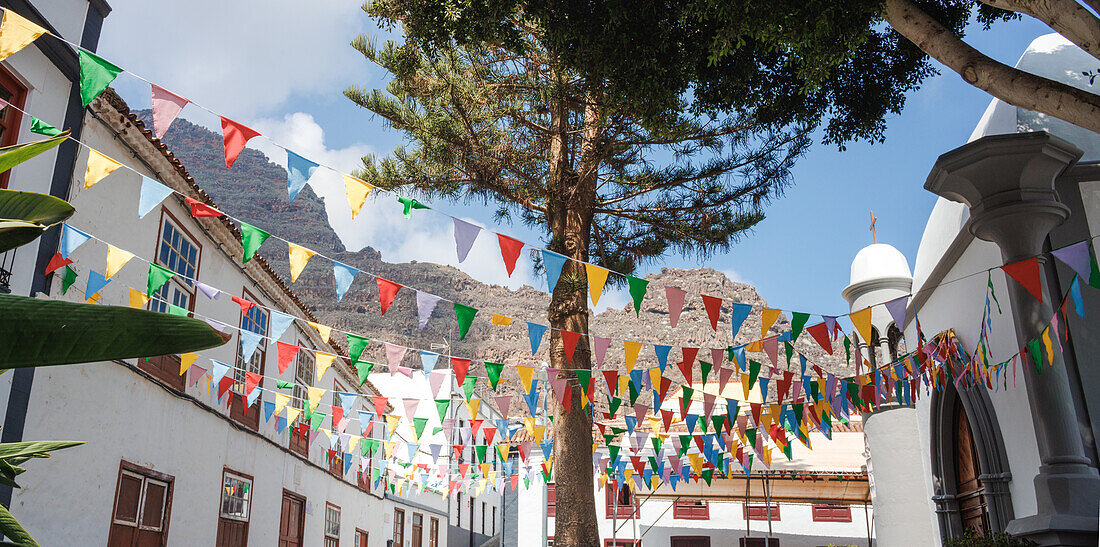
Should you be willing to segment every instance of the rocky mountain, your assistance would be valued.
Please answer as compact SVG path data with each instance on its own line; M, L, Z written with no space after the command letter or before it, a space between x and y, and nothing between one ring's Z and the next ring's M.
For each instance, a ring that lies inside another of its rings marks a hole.
M360 275L342 300L337 303L331 263L315 257L292 287L324 324L378 340L465 357L519 365L536 365L548 361L549 335L544 339L538 354L531 355L525 320L545 324L549 295L528 285L517 290L482 283L452 266L418 262L391 263L370 247L348 252L328 223L323 201L307 186L291 204L286 194L286 171L257 150L245 149L231 169L225 169L220 135L178 118L162 140L226 213L357 268L404 285L385 316L381 316L377 286L372 275ZM759 310L767 304L752 286L732 281L715 269L703 267L692 269L665 268L646 277L650 288L637 317L631 305L592 315L590 329L593 334L613 339L603 367L624 367L623 339L645 343L636 367L649 368L657 363L652 344L701 348L698 358L710 361L709 348L724 348L734 342L729 331L730 305L724 306L717 331L712 330L699 293L755 306L736 339L738 345L759 338L761 326ZM847 373L842 347L838 356L829 356L806 334L796 344L797 349L824 369ZM415 288L443 297L426 329L418 329ZM288 251L283 243L271 238L259 251L285 279L289 279ZM683 288L688 294L677 329L671 329L663 287L667 285ZM473 306L480 310L466 338L460 341L452 302ZM371 345L363 356L384 363L386 359L380 342ZM675 348L669 357L668 375L678 382L681 374L673 364L681 359ZM490 324L491 312L516 319L511 325ZM789 331L788 318L781 316L771 332ZM518 394L518 381L506 381L500 391ZM408 354L405 365L419 367L419 359ZM149 111L136 112L148 126ZM477 365L470 373L485 376L484 369ZM759 354L750 357L767 364L767 357ZM515 372L504 372L504 378L515 378ZM787 367L780 353L781 368Z

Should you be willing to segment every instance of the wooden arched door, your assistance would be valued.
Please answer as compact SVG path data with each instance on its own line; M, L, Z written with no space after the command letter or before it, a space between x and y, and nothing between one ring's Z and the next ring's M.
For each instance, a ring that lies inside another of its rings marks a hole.
M956 498L963 530L972 529L984 536L989 530L989 515L985 500L985 491L980 478L982 472L971 428L962 405L958 400L955 405L955 460Z

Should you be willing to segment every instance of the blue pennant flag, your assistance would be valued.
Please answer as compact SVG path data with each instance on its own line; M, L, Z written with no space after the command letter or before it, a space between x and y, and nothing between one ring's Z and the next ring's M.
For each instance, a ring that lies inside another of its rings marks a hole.
M67 224L63 224L60 251L63 259L68 259L70 254L85 242L91 239L89 235L74 228Z
M698 415L692 414L688 414L687 413L684 420L687 427L689 435L693 435L698 422Z
M537 416L537 411L538 397L539 393L538 386L538 379L533 377L532 382L531 390L523 395L523 397L528 406L530 412L532 416Z
M746 372L748 363L747 362L745 345L741 345L733 348L734 357L739 367L742 372Z
M758 382L762 396L762 401L767 401L768 391L768 386L770 381L770 377L762 376L758 378Z
M334 276L336 284L337 300L339 302L349 289L353 281L356 274L359 270L334 260Z
M85 294L85 298L90 298L104 288L109 282L102 274L93 270L89 270L89 277Z
M272 340L279 340L282 335L293 322L295 317L275 310L270 310L270 332Z
M424 375L431 373L433 371L439 357L439 354L423 350L421 350L420 354L423 370Z
M264 337L263 336L244 329L239 331L240 335L241 353L244 361L248 362L251 358L254 352Z
M742 303L732 303L731 317L732 325L732 331L733 339L735 340L743 323L751 313L752 307L751 305Z
M667 365L667 361L671 346L665 345L655 345L655 350L658 360L660 368L662 373L664 372Z
M627 429L628 435L633 435L634 429L636 425L637 419L635 416L626 415L624 417L624 421Z
M527 322L528 330L532 353L532 355L536 354L541 343L542 338L548 326Z
M273 401L264 401L264 405L265 421L268 422L270 421L274 412L275 404ZM258 392L260 388L257 388Z
M286 416L277 416L277 432L281 434L285 429L287 425Z
M289 201L292 202L319 166L317 163L310 161L287 149L288 159L288 164L287 168L288 178L288 187Z
M568 258L563 255L543 249L542 252L543 264L546 273L548 286L548 292L552 294L558 282L562 268Z
M172 193L171 189L157 181L149 177L143 176L139 199L138 215L141 219L149 212L163 201L166 197Z

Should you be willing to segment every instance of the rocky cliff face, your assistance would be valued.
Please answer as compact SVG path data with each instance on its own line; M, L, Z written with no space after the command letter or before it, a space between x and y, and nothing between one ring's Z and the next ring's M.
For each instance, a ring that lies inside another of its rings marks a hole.
M314 259L292 287L324 324L380 340L454 355L517 365L537 365L548 361L549 332L536 356L531 354L525 320L545 324L549 295L527 285L517 290L485 284L450 266L427 263L387 263L377 250L346 251L327 220L323 202L308 186L289 204L286 192L286 171L255 150L245 149L231 170L225 168L220 135L178 118L163 140L223 211L294 242L316 250L355 267L405 285L384 317L380 315L377 285L371 276L360 275L340 303L336 299L332 270L324 260ZM645 277L651 284L638 317L630 305L591 316L591 333L612 339L604 366L624 368L623 339L644 343L636 368L656 366L653 344L673 345L666 374L676 382L682 378L673 363L680 361L679 347L700 347L699 359L710 360L709 349L744 343L759 338L761 325L759 311L766 303L752 286L732 281L714 269L704 267L693 269L666 268ZM754 310L734 341L729 330L730 305L724 305L717 332L712 330L699 293L754 305ZM835 356L829 356L805 333L796 344L797 349L823 368L835 373L847 372L842 346ZM415 292L411 287L443 297L426 329L418 329ZM681 288L689 293L677 328L671 329L663 288L667 284ZM285 245L270 239L259 251L285 279L290 279ZM452 301L481 309L465 340L459 340ZM363 356L384 363L386 359L379 343L371 345ZM517 319L510 326L492 325L489 320L492 312ZM501 393L519 394L518 380L501 383ZM789 320L782 315L771 332L789 331ZM407 355L404 365L419 367L419 359ZM475 365L470 374L485 375L484 368ZM749 357L769 364L763 353ZM149 112L136 113L148 124ZM780 368L787 368L780 350ZM516 374L505 371L504 378L514 378Z

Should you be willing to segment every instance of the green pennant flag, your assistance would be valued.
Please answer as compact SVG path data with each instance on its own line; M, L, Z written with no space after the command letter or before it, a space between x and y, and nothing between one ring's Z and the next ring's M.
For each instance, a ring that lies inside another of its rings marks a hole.
M745 431L745 435L748 441L748 447L755 447L756 440L757 436L757 431L754 427L753 429L748 429Z
M845 335L843 344L845 348L846 354L846 358L849 365L851 361L851 342L847 335Z
M715 433L719 433L723 427L726 421L726 417L720 414L716 414L711 417Z
M784 342L785 350L785 354L788 370L790 366L791 360L794 353L794 348L792 344L788 342Z
M154 263L150 263L148 272L147 289L146 295L151 297L154 294L170 279L175 276L175 272Z
M374 363L363 361L357 361L354 365L358 374L360 385L361 387L366 381L374 366Z
M1040 344L1040 339L1032 339L1027 343L1027 347L1039 374L1040 373L1041 375L1043 362Z
M465 395L466 402L468 403L470 400L474 391L477 377L472 375L468 375L465 379L463 383L463 388Z
M605 441L605 445L607 446L611 446L615 438L615 435L608 434L604 434L606 435L603 435Z
M685 385L682 388L682 400L681 404L686 408L690 406L694 393L694 389ZM684 405L684 401L688 402Z
M661 439L658 435L654 435L649 438L651 438L651 442L653 446L654 452L656 454L660 454L663 444Z
M620 428L615 426L611 426L611 429L614 434L617 435L621 434L627 431L625 428Z
M423 433L427 423L428 419L419 417L413 419L414 423L414 429L416 434L416 438L419 439Z
M485 463L486 457L487 445L475 445L475 450L477 461L480 463Z
M277 380L276 385L278 389L291 389L295 386L293 383L282 380Z
M478 310L477 309L455 302L454 307L455 311L460 333L460 340L464 339Z
M609 413L614 417L618 408L621 405L622 401L619 397L610 397L609 400Z
M70 267L66 265L65 270L62 279L62 285L61 294L65 295L70 287L74 284L78 277L77 272Z
M440 420L440 422L444 421L449 410L450 403L450 399L440 399L435 401Z
M808 313L796 312L792 312L792 341L796 341L798 338L810 316Z
M702 382L705 388L709 374L714 366L710 363L705 361L700 360L700 366L702 378Z
M411 211L415 209L429 209L429 207L421 203L415 199L398 196L397 199L403 206L403 215L406 219L411 218Z
M501 363L495 363L486 361L484 364L490 384L493 390L496 391L502 369L504 365Z
M592 372L588 369L579 369L574 371L578 379L582 391L587 398L589 395L589 389Z
M62 134L61 130L37 118L32 116L30 131L35 133L51 137Z
M699 415L697 419L698 426L703 433L708 433L708 425L705 416Z
M363 337L355 334L347 333L347 338L348 350L352 363L357 363L361 355L369 341L369 338Z
M703 470L701 474L702 477L708 486L711 486L712 482L713 473L713 469L709 468Z
M638 398L640 393L637 387L633 383L629 383L629 395L630 405L633 406L636 402Z
M186 317L188 316L188 310L179 306L169 303L167 311L168 314L177 316Z
M317 432L321 425L327 414L320 412L314 411L310 417L309 421L313 432Z
M629 284L629 293L632 297L636 315L640 315L640 308L644 297L646 293L649 281L631 276L626 276Z
M804 419L804 403L796 403L792 405L798 424L797 425L796 430L800 428Z
M246 263L251 260L261 245L270 237L269 233L252 225L242 221L241 225L243 254L242 263Z
M760 363L749 359L749 390L755 385L761 369L762 364Z
M1087 282L1091 286L1095 288L1100 288L1100 268L1098 265L1094 247L1092 242L1090 239L1089 245L1091 264L1090 276Z
M79 49L80 83L80 93L82 101L82 106L86 108L90 103L106 89L122 70L122 69L99 57L83 49Z
M785 445L784 445L782 449L782 450L784 454L788 459L789 460L793 460L792 453L792 449L789 443Z
M686 453L690 447L692 440L692 435L679 435L680 442L680 446L679 457L683 457Z
M609 455L611 462L618 462L618 454L621 447L615 445L609 444L608 449Z
M658 472L659 466L656 460L653 456L651 456L647 459L649 460L650 466L653 472L656 473Z

